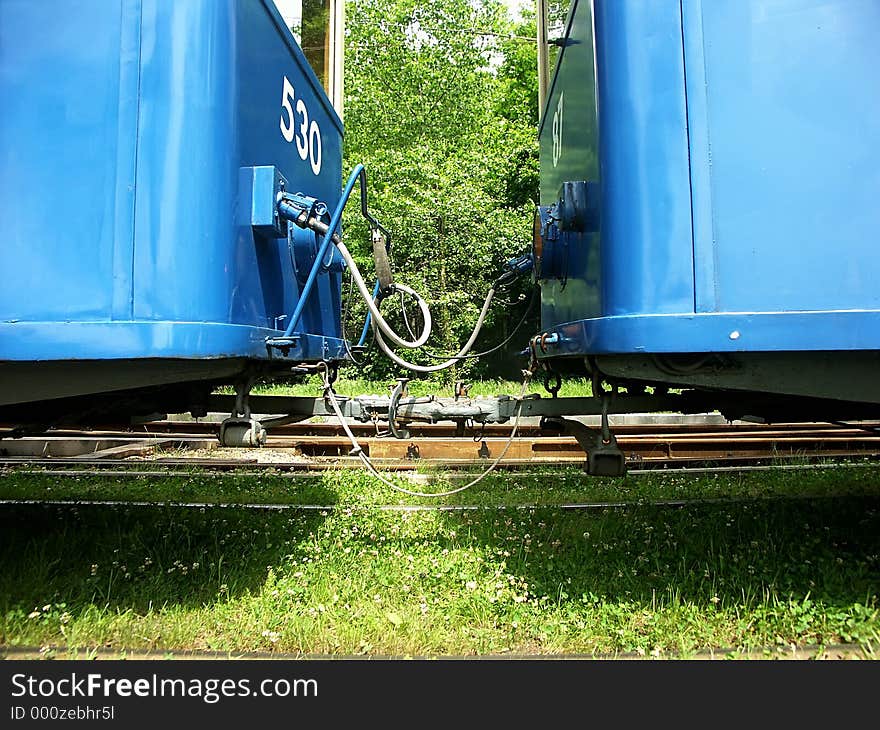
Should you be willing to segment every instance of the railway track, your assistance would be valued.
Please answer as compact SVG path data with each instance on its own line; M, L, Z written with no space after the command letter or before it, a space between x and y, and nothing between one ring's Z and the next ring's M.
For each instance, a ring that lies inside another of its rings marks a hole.
M24 498L0 499L0 506L61 508L61 509L88 507L131 509L152 509L157 508L187 510L229 509L259 512L359 512L363 513L376 512L413 513L426 512L475 513L526 512L538 510L554 510L564 512L599 512L603 511L651 508L674 510L684 508L779 503L818 502L839 497L806 493L664 499L644 499L558 502L539 502L504 504L352 504L346 503L314 504L271 502L191 501L110 499L68 499ZM860 500L866 504L875 504L879 499L872 495L845 495L848 500Z
M216 422L161 421L134 429L108 426L87 431L56 431L40 437L10 438L10 431L0 428L0 468L37 468L59 473L75 470L135 470L139 468L176 470L190 468L218 471L270 469L285 472L317 471L360 466L360 462L349 455L351 444L337 423L300 423L274 428L264 449L231 449L218 447ZM777 424L727 423L715 416L697 417L626 417L614 424L614 433L631 469L670 468L711 464L715 467L814 462L819 459L880 458L880 424L874 422L834 425L825 423ZM489 464L505 448L511 427L494 425L464 432L448 425L412 425L410 439L396 439L377 431L375 424L348 424L366 453L377 466L389 471L414 471L425 465L452 470ZM512 469L583 463L584 453L573 437L543 434L536 422L521 423L498 468Z

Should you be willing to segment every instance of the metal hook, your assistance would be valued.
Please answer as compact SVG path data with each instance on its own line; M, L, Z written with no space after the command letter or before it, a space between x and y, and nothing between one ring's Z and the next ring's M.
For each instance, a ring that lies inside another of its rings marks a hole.
M487 425L485 421L481 422L481 427L479 431L473 437L473 442L479 442L484 440L485 436L486 429L486 425Z
M395 423L400 400L402 396L406 393L409 378L398 378L390 399L388 414L389 425L392 435L398 439L406 439L410 438L411 434L409 430L405 428L398 428Z
M550 393L553 398L556 398L562 386L562 378L558 372L548 371L546 372L544 380L544 387L547 392ZM550 383L551 376L555 376L555 384L551 386Z

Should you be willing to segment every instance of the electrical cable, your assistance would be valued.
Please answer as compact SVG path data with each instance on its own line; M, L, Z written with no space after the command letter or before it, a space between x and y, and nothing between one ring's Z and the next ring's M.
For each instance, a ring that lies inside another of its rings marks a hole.
M437 365L423 366L408 362L394 353L384 339L383 334L396 346L411 349L421 348L430 337L432 326L431 314L426 300L405 284L388 284L386 294L395 291L408 294L415 299L421 312L423 324L422 332L417 338L407 340L400 336L382 316L378 306L377 290L371 296L356 263L336 231L344 208L356 181L360 178L362 215L370 222L374 230L374 256L379 243L383 244L382 249L387 250L385 242L390 241L390 236L367 211L366 198L366 174L362 165L357 165L350 178L344 193L331 218L329 224L324 222L322 216L302 213L293 214L300 208L285 199L282 203L295 212L287 211L286 216L300 226L312 230L325 238L317 259L323 260L323 253L328 246L335 245L351 274L351 280L357 287L368 309L369 314L364 329L372 325L377 343L382 351L395 363L415 372L432 373L451 367L468 355L484 323L489 307L497 289L507 288L522 268L521 262L526 256L508 263L509 270L504 273L489 290L473 332L463 348L456 355ZM310 272L299 301L283 337L288 337L302 315L306 292L310 289L318 272L317 260ZM391 276L387 260L381 263L377 259L376 263L380 278L377 288L381 287L382 271ZM413 335L403 303L401 308L409 336ZM346 341L347 353L351 356L351 350Z
M494 287L489 290L476 324L469 339L455 357L437 365L423 366L408 362L396 354L389 346L381 334L385 333L394 342L413 349L424 344L430 334L431 316L425 300L410 288L397 282L394 287L416 298L422 313L424 323L422 335L414 342L402 340L391 328L381 315L360 273L356 263L344 244L340 242L337 247L351 272L355 283L373 316L372 324L376 341L381 350L395 363L412 371L424 373L438 372L452 366L471 350L480 331L495 293Z
M358 361L355 357L346 334L346 328L349 311L349 302L351 301L354 287L353 277L349 276L349 289L346 298L346 304L340 322L341 337L345 347L348 356L354 365L361 367L365 361Z
M400 306L402 318L405 326L410 337L415 338L415 334L409 322L409 319L407 315L404 297L401 292L400 301Z
M368 310L357 346L359 347L364 346L368 332L369 332L371 320L371 314ZM378 303L378 299L380 291L380 282L377 280L374 286L373 293L373 301ZM409 336L414 339L416 339L415 333L409 328Z
M504 457L512 444L519 426L523 400L531 375L530 371L523 371L523 382L517 405L516 413L512 430L501 452L488 468L477 477L463 486L441 492L431 493L418 492L404 488L390 481L382 475L362 449L342 413L329 380L326 364L320 362L319 367L323 365L323 373L325 389L325 396L329 401L335 414L352 445L351 455L357 456L372 475L385 485L396 491L415 497L426 498L437 498L449 496L462 492L480 482L494 470Z
M420 336L414 341L404 340L394 331L381 314L362 277L356 263L345 245L341 241L337 244L337 248L351 272L354 281L372 316L372 323L374 330L383 332L395 345L411 349L415 349L423 346L430 336L432 325L431 315L426 302L419 294L405 284L395 283L395 288L412 296L417 301L423 317L423 330Z
M489 290L476 324L469 339L458 353L453 357L440 364L427 366L418 365L404 360L391 349L383 338L379 329L374 329L374 336L379 347L386 356L397 364L415 372L426 373L437 372L451 367L459 362L461 358L468 354L480 332L495 292L494 288Z
M533 289L530 299L520 320L505 339L501 342L489 349L481 352L463 355L456 358L460 360L471 359L476 359L493 353L500 349L509 343L526 321L537 298L537 289ZM443 359L453 357L453 356L436 353L423 349L422 352L429 357L433 359Z

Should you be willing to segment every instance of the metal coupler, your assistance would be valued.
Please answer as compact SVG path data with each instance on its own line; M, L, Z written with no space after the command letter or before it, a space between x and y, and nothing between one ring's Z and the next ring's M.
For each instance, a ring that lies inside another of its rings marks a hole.
M249 401L250 390L254 382L254 378L245 378L236 382L236 402L232 414L221 423L219 434L219 440L222 446L231 447L245 447L258 448L265 445L267 438L266 430L259 421L252 416Z
M267 433L259 421L253 418L231 417L224 420L220 425L219 439L222 446L229 447L243 447L258 448L265 445L267 438Z
M625 456L618 446L616 439L607 427L607 416L603 415L603 427L601 432L589 427L579 421L558 417L544 417L541 421L541 428L560 431L575 438L580 446L585 452L587 457L584 466L586 473L593 476L622 476L626 474L626 461Z

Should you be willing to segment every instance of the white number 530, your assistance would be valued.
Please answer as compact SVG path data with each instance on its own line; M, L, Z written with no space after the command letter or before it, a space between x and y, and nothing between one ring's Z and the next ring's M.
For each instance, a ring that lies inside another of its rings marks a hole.
M301 99L295 99L295 90L286 75L283 79L282 108L280 119L280 130L284 138L288 143L295 142L297 151L301 159L309 161L312 171L316 176L320 173L322 158L322 140L319 125L314 119L310 123L308 111L305 102Z

